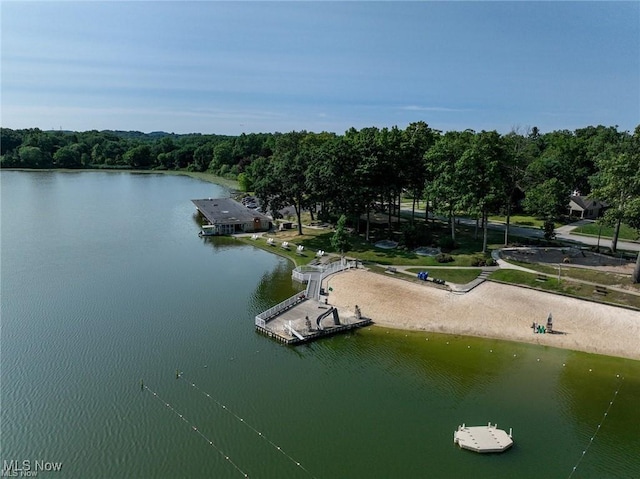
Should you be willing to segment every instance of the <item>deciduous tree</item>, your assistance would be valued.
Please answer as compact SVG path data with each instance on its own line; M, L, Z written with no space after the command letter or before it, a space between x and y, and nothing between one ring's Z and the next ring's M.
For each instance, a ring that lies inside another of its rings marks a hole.
M346 215L341 215L336 225L335 231L331 239L331 244L334 249L342 254L350 249L351 246L348 232L346 229Z

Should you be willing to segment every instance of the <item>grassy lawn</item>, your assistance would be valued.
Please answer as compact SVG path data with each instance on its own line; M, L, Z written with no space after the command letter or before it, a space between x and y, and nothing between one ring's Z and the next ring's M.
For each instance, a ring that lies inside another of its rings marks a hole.
M603 285L625 285L630 286L640 291L640 284L635 284L631 283L631 277L627 275L623 275L599 270L571 267L563 265L561 269L561 278L568 278L592 282ZM511 261L511 263L544 273L557 277L558 273L558 267L534 263L528 263L515 261Z
M438 263L434 257L417 255L412 251L401 247L393 249L376 248L373 243L365 241L363 234L350 236L351 248L344 252L345 256L356 258L364 262L385 265L398 265L422 267L438 266L461 267L472 267L477 259L486 259L490 256L480 253L482 246L482 231L478 231L478 239L475 238L475 228L462 225L456 225L456 248L450 253L454 261L447 263ZM297 265L306 264L314 260L316 251L323 250L329 253L334 253L331 241L334 231L330 228L320 229L303 227L303 235L298 235L297 228L269 233L259 240L240 239L246 242L289 258ZM428 223L429 239L422 244L429 245L437 245L444 238L448 238L450 234L450 227L442 222ZM488 250L502 247L504 235L500 231L488 230ZM388 238L388 231L382 227L372 228L371 234L378 239ZM296 245L304 245L304 255L297 255ZM289 252L280 246L283 241L287 241L291 244ZM391 237L397 241L401 240L401 234L395 230ZM270 246L265 243L268 236L274 239L276 246ZM308 224L311 220L307 214L302 217L303 224ZM519 241L515 237L511 241Z
M536 218L532 216L520 215L512 215L510 219L510 224L515 226L528 227L539 229L543 227L544 220ZM506 223L506 216L498 215L488 217L490 221L498 223Z
M364 262L386 265L403 265L420 267L437 266L460 266L471 267L475 259L487 257L481 254L482 239L473 239L473 231L463 227L457 228L458 248L450 253L454 261L447 263L438 263L434 257L416 255L413 251L399 248L391 249L376 248L373 244L365 241L363 235L352 235L350 239L352 244L350 250L344 252L345 256L357 258ZM296 229L268 233L264 237L254 240L247 238L238 238L242 241L289 258L297 265L307 264L315 259L315 253L319 250L323 250L329 253L335 253L331 245L332 229L303 228L303 235L299 235ZM433 235L435 240L441 236L448 234L448 228L442 228L436 224ZM497 246L502 238L502 234L498 232L490 232L489 241ZM296 250L296 245L304 245L303 255L297 255ZM288 241L291 247L288 251L281 247L282 241ZM274 239L276 246L269 246L265 240L270 237Z
M601 227L595 223L585 224L572 230L572 234L578 234L597 237ZM640 234L637 230L622 223L620 230L619 239L624 240L629 240L634 241L640 239ZM614 227L602 226L601 233L601 238L612 238L614 233Z
M539 281L536 274L515 270L509 270L504 269L495 271L491 274L490 279L513 284L523 285L538 289L565 294L582 298L595 300L616 305L622 305L640 308L640 296L613 291L609 290L606 295L602 295L595 293L595 286L586 284L574 282L563 277L559 284L556 278L550 278L545 281Z
M314 238L318 230L305 229L303 229L304 234L300 236L293 230L284 232L272 233L267 234L254 240L249 237L237 237L237 240L279 255L288 258L297 266L305 265L316 259L316 253L319 248L312 249L307 245L314 242ZM301 254L297 254L296 247L301 244L306 247ZM281 247L283 241L288 241L290 245L288 250ZM274 246L267 244L267 238L274 238Z

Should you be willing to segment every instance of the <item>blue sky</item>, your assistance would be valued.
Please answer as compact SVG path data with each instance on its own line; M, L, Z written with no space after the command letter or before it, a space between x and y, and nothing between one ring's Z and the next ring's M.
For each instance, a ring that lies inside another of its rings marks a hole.
M77 130L106 129L232 134L299 130L343 132L349 128L405 126L421 119L438 130L497 130L504 134L512 129L536 126L543 132L602 124L632 131L640 122L640 2L183 2L1 2L1 123L3 127Z

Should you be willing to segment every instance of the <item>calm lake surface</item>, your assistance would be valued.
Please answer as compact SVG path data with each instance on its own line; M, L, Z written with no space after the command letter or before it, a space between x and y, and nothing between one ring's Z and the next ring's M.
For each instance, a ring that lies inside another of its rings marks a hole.
M371 328L293 349L254 333L254 315L293 294L300 287L291 282L291 265L282 258L228 238L201 239L191 199L228 195L218 186L181 176L96 172L1 172L1 461L62 463L61 472L39 472L38 478L235 478L357 478L640 478L640 362L506 342ZM514 432L515 446L505 454L484 456L457 449L451 439L457 424L477 425L490 421Z

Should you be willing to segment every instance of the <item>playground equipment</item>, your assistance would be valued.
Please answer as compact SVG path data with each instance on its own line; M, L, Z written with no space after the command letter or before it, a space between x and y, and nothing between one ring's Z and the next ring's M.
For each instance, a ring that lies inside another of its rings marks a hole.
M332 307L326 311L321 314L317 317L316 322L318 330L322 330L324 329L321 324L321 321L326 317L332 314L333 315L334 325L339 326L340 322L339 318L338 311L336 308Z

